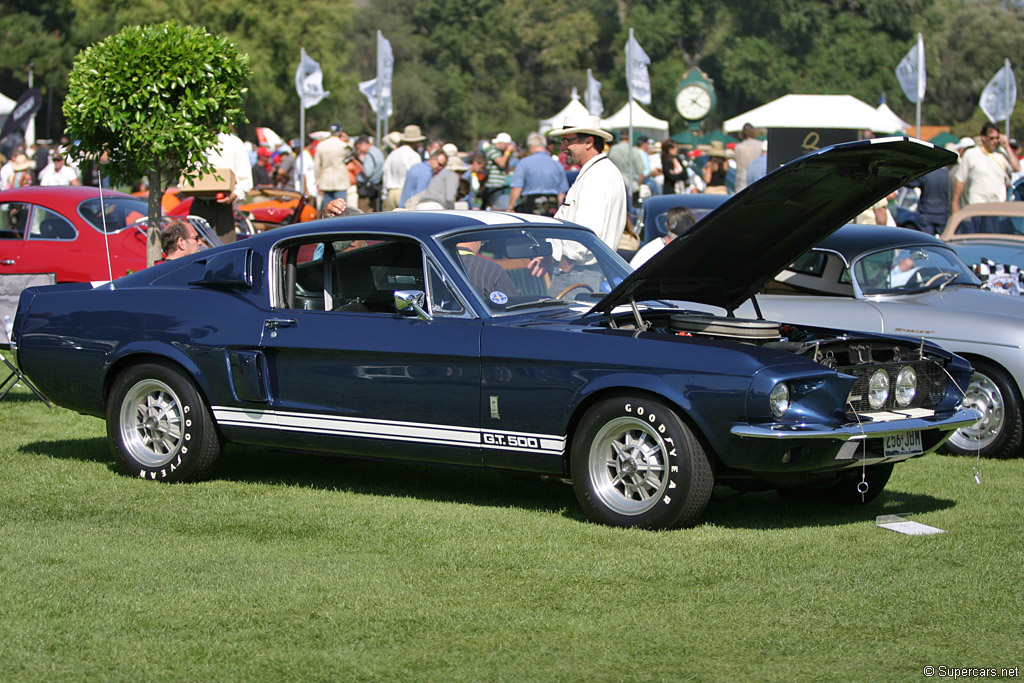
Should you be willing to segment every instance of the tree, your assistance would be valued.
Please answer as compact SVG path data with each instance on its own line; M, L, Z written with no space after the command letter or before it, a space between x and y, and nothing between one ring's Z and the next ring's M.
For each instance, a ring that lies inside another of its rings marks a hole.
M63 107L69 137L81 141L68 154L83 161L106 150L110 159L107 172L114 182L133 183L142 176L148 177L149 195L147 262L150 266L160 255L161 197L168 184L184 170L205 173L213 171L203 152L215 143L218 132L228 132L231 126L246 120L242 107L250 75L248 60L228 39L207 33L205 29L185 26L172 21L156 25L129 27L78 54L69 78L68 94Z

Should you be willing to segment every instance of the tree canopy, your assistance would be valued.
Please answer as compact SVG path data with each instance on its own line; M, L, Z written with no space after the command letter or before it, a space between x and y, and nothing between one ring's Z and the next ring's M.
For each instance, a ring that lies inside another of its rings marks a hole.
M81 52L74 60L63 110L67 121L67 135L79 143L68 148L68 155L81 161L105 151L110 156L107 173L114 182L131 183L143 175L149 178L150 254L158 258L159 250L153 231L159 232L160 198L170 179L176 180L182 169L212 171L204 152L216 142L218 132L228 132L232 126L245 120L242 106L249 78L248 61L227 38L208 34L204 29L168 22L156 25L130 26Z
M373 130L373 112L355 84L375 76L375 33L379 28L392 44L395 60L393 129L416 122L429 134L466 144L505 129L520 139L542 119L563 108L574 85L582 92L588 67L600 81L607 114L625 103L624 47L630 26L651 59L652 111L677 130L684 126L672 103L678 82L689 66L697 65L714 80L719 104L704 125L708 131L727 119L790 92L852 94L874 105L885 92L890 106L906 120L913 120L914 105L903 96L893 71L921 31L925 41L928 81L922 123L952 125L957 134L976 133L982 119L977 104L982 88L1008 57L1019 72L1024 66L1022 3L993 0L760 0L583 0L569 4L546 0L341 0L221 0L215 4L199 0L8 0L0 10L6 49L0 56L0 89L15 98L24 89L28 62L35 61L37 84L53 102L40 116L53 120L48 135L56 137L63 124L58 113L74 53L126 26L154 23L180 16L230 38L250 59L254 79L243 106L250 120L290 137L298 132L298 102L292 82L301 46L322 65L329 98L307 112L308 129L324 128L334 120L357 132ZM1024 124L1024 109L1014 117Z

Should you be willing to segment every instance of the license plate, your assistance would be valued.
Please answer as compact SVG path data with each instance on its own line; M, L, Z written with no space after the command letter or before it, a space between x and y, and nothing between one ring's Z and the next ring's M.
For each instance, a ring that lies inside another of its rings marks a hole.
M917 455L923 452L921 433L919 430L911 430L888 435L884 437L884 453L885 457L901 456L906 455Z

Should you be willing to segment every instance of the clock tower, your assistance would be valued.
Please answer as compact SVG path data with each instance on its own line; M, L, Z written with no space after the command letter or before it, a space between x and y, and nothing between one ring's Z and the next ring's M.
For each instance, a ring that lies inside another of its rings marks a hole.
M712 82L703 71L696 67L692 67L678 84L675 101L677 110L683 118L689 122L691 131L697 131L700 127L700 123L715 107L717 100Z

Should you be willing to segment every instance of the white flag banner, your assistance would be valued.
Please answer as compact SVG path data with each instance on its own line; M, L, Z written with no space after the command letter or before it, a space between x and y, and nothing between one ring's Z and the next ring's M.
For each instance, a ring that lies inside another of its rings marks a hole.
M328 96L329 92L323 90L323 73L319 63L308 56L303 47L300 54L300 63L296 72L296 90L302 103L303 108L307 109L319 103Z
M1013 110L1017 96L1017 90L1015 78L1008 58L1004 65L987 84L982 93L979 102L980 107L992 123L1008 119Z
M926 87L926 72L923 37L919 32L916 44L910 50L898 65L895 72L899 83L907 98L913 103L917 103L923 100Z
M378 77L382 85L380 96L388 117L392 116L392 81L394 65L394 58L390 42L387 39L380 36L378 46Z
M587 83L584 98L586 107L590 115L601 117L604 111L604 107L600 93L601 87L601 83L592 77L592 73L589 68L587 71Z
M359 91L367 97L371 108L375 113L379 113L377 105L378 101L377 88L378 79L377 78L359 82L358 87ZM385 110L384 117L390 117L393 115L393 111L390 96L385 98L382 92L381 97L381 101Z
M643 104L651 104L651 88L647 65L650 64L650 59L633 35L630 28L630 37L626 47L627 77L631 98Z

